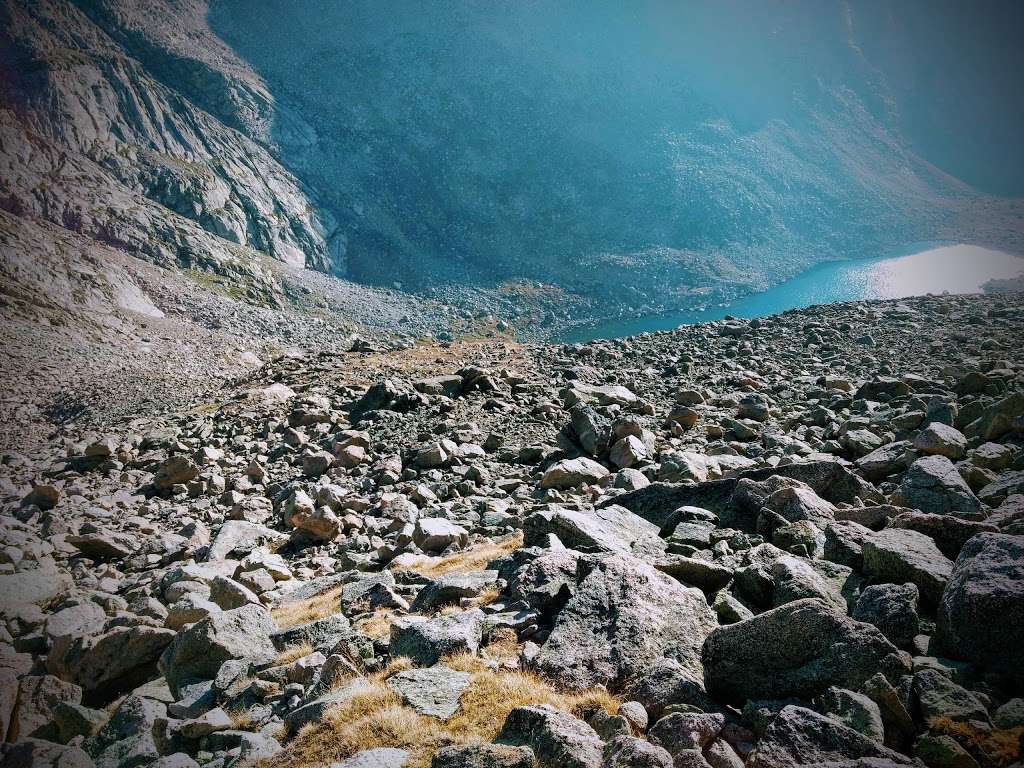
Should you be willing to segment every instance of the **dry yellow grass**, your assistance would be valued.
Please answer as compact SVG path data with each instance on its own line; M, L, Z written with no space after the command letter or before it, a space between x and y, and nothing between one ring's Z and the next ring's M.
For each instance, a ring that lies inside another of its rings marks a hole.
M307 642L302 644L288 647L279 653L275 661L277 666L281 666L289 664L312 653L314 648Z
M407 768L428 768L433 753L444 745L488 742L495 739L512 708L535 704L547 704L584 717L600 708L615 714L620 703L604 689L575 693L559 692L549 683L529 673L488 669L480 658L460 654L443 660L450 667L471 673L470 684L461 697L459 710L446 723L420 715L404 705L386 685L386 679L408 664L397 664L373 677L371 690L328 712L324 720L304 727L271 764L275 768L314 768L344 759L362 750L380 747L395 747L409 750L412 756Z
M387 609L377 609L373 614L361 618L355 621L353 625L355 629L371 639L377 639L385 637L389 635L391 626L393 613Z
M474 604L477 606L482 606L489 605L495 602L499 599L501 592L497 587L489 587L481 592L474 600Z
M497 628L491 632L488 642L481 652L483 657L499 663L512 662L518 659L521 648L515 630L508 628Z
M433 578L450 573L459 573L483 570L489 562L509 554L522 547L523 537L522 532L518 532L503 542L479 545L445 557L423 561L408 568L413 571L429 578Z
M282 603L271 610L271 615L280 627L284 628L298 626L339 613L340 609L339 601L342 590L342 586L338 586L306 600Z
M974 754L983 756L982 765L986 768L1002 768L1016 762L1021 756L1021 740L1024 735L1024 726L1007 729L994 728L988 729L980 729L966 722L955 721L947 717L939 717L928 720L929 729L950 736Z

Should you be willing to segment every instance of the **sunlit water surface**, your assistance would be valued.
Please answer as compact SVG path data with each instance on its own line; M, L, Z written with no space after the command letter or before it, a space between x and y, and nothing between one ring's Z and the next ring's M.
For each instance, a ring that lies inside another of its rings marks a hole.
M812 305L864 299L890 299L946 292L955 294L980 293L988 281L1014 278L1024 275L1024 259L1007 253L963 244L938 247L898 256L820 264L764 292L751 295L726 305L616 320L574 329L560 339L565 342L585 341L600 338L617 338L650 331L669 330L680 325L718 320L728 315L748 318L765 316Z

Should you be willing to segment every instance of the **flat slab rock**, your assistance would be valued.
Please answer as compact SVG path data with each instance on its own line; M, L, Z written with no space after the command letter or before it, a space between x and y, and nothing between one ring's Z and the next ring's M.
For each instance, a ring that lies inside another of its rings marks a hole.
M440 664L427 668L406 670L388 678L387 685L399 695L407 705L421 714L445 720L451 717L458 709L460 697L469 684L471 677L469 673L457 671Z
M377 748L364 750L344 760L330 764L328 768L403 768L408 761L409 753L405 750L394 748Z

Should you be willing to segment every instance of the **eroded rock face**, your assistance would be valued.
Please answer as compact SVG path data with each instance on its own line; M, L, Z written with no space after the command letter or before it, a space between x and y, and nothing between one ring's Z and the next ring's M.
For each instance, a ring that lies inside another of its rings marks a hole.
M653 663L664 657L672 658L699 677L702 671L700 651L705 639L717 622L702 593L687 587L632 557L613 555L597 562L581 577L572 597L559 612L550 636L541 649L535 663L538 670L572 688L579 689L601 685L617 688L646 672Z
M909 663L876 627L850 619L843 613L819 599L806 599L793 602L738 623L716 629L708 636L703 649L703 661L708 692L714 697L738 704L749 699L779 699L793 696L807 698L822 692L832 684L854 689L880 670L893 680L909 669Z
M5 33L5 44L27 52L48 74L35 80L19 67L7 96L25 105L17 117L9 113L3 129L12 146L36 148L18 175L5 174L14 208L82 232L99 241L116 241L136 255L160 263L174 263L178 248L190 248L197 262L229 263L229 243L249 247L288 264L322 269L344 268L344 249L328 244L335 224L314 212L305 190L263 145L272 107L265 85L205 25L205 12L161 6L159 13L141 13L117 3L90 6L87 11L51 2L13 8ZM60 50L74 51L76 67L61 66ZM45 179L43 198L32 194L33 187ZM61 209L79 211L73 219L61 218ZM190 32L177 38L166 31L184 28ZM163 61L175 75L166 78ZM44 138L37 128L49 125Z

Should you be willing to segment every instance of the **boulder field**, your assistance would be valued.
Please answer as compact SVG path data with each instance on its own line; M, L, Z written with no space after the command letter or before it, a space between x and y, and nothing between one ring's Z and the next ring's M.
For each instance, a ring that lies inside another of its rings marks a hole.
M624 339L567 345L461 341L393 349L354 345L350 352L292 349L182 409L80 431L69 427L0 459L0 735L3 766L230 768L247 765L349 768L701 768L868 767L991 768L1020 764L1024 712L1024 305L1019 294L862 302L816 307L754 320L731 319Z

